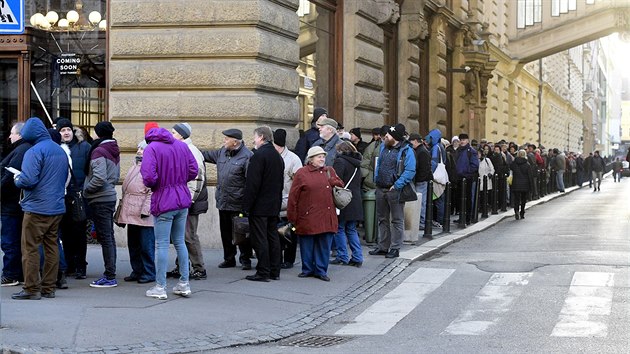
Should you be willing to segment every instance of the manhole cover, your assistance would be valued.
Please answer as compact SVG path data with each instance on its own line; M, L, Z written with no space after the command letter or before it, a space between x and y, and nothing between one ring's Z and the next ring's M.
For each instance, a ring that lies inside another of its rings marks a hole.
M309 335L296 338L291 338L284 340L279 345L286 346L305 347L316 348L327 347L344 343L350 340L352 337L327 336L323 335Z

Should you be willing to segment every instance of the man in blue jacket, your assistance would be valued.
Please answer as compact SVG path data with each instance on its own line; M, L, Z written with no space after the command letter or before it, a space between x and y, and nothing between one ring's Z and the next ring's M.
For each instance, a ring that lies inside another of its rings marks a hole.
M405 185L412 182L416 173L416 163L414 150L405 139L405 125L399 124L390 128L384 138L374 172L374 179L376 186L376 204L379 232L378 246L368 253L372 255L384 255L388 258L395 258L399 256L399 251L404 239L404 202L400 202L400 193Z
M469 138L466 133L459 134L460 144L455 153L455 163L458 182L465 178L466 182L467 201L466 210L466 224L470 224L472 212L473 212L474 200L473 196L475 195L477 185L479 164L479 159L476 150L471 147L469 143Z
M24 286L22 291L12 295L13 299L25 299L38 300L43 296L49 298L55 298L55 285L59 264L59 259L57 241L59 224L65 211L65 185L68 175L68 157L62 148L52 140L42 121L35 116L27 120L22 130L22 138L34 146L25 153L20 173L14 176L15 185L23 190L24 196L20 203L24 212L22 231L22 262L24 274ZM44 254L44 263L41 281L39 276L40 260L38 247L43 244Z
M447 156L445 146L441 143L442 135L440 129L434 129L429 132L425 139L431 150L431 172L435 173L439 163L447 164ZM435 228L441 228L444 222L445 204L445 196L442 190L438 198L433 201L437 209L437 214L432 222L432 226ZM434 185L434 194L438 195L437 190L436 182Z

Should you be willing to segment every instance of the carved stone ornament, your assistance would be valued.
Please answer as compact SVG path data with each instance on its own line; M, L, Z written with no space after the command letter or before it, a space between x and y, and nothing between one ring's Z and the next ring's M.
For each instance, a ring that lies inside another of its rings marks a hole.
M400 15L400 9L398 4L393 0L375 0L378 6L379 12L376 16L378 24L384 24L389 23L394 24L399 21Z
M407 25L409 30L408 34L410 42L411 41L425 40L429 34L429 25L428 23L421 14L409 14L407 15L403 15L402 19Z
M630 10L626 9L620 10L622 9L617 9L619 10L615 12L616 22L615 20L617 29L621 29L630 30Z

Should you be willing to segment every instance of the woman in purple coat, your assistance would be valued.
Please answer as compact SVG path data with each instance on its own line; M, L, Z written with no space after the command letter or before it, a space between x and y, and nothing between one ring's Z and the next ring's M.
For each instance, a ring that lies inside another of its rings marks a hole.
M184 239L185 235L185 226L189 207L192 203L191 194L187 186L187 182L195 179L198 172L198 165L193 155L186 144L175 139L169 131L163 128L152 128L145 134L145 139L149 145L145 148L141 172L144 184L152 190L151 205L151 213L154 217L154 230L157 247L157 258L156 285L146 292L146 296L161 299L167 299L166 288L166 274L168 263L168 248L170 239L176 248L178 259L188 259L188 254ZM180 269L181 275L178 283L173 289L174 295L189 296L191 292L189 284L189 269L188 262L182 262Z

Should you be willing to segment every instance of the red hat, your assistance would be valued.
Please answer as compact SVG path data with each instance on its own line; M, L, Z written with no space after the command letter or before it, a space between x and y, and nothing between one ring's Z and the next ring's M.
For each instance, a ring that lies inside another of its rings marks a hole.
M145 136L151 129L155 128L159 128L158 124L155 122L147 122L145 125L144 130Z

